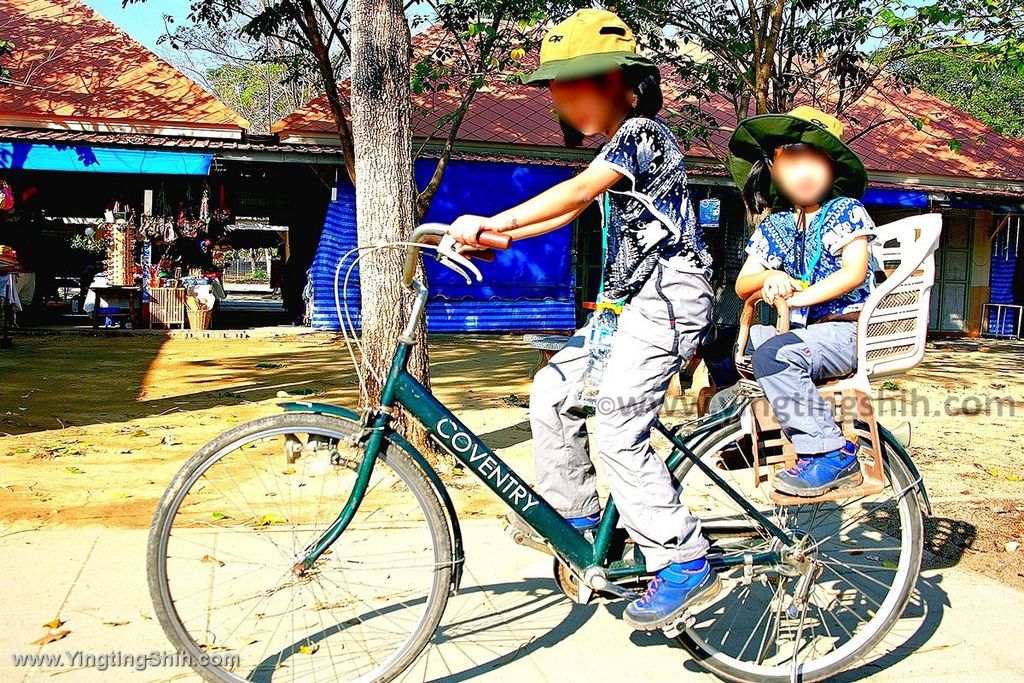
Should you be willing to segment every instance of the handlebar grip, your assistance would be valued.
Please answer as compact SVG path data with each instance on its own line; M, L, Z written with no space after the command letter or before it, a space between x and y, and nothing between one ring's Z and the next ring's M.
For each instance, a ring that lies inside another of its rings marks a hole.
M507 250L511 244L512 240L511 236L503 233L490 231L482 231L477 238L477 242L481 245L490 248L500 250Z
M473 259L489 263L494 261L496 257L495 251L492 249L463 249L458 252L463 256Z

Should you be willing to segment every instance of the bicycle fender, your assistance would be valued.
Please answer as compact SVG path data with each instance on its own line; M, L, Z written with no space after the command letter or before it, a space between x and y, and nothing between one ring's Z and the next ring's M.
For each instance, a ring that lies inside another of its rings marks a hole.
M454 504L449 493L437 473L422 454L398 432L389 430L385 438L403 450L420 468L434 489L435 493L445 509L453 552L452 593L456 594L460 588L465 556L460 524ZM300 401L293 401L278 404L283 410L295 412L311 412L323 415L361 421L362 415L350 409L338 405Z
M878 424L879 433L881 437L891 449L895 452L911 474L914 479L919 481L917 488L918 495L928 516L932 516L932 507L922 478L919 471L904 447L898 441L889 430L879 423Z

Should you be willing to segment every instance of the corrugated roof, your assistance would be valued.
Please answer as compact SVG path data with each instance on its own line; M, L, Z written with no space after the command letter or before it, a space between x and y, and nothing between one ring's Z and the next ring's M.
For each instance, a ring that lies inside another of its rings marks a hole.
M14 83L4 83L0 100L0 122L9 125L140 132L172 131L175 135L187 135L197 129L213 134L237 136L250 124L232 109L79 0L0 0L0 11L4 16L2 37L16 45L12 55L4 61Z
M844 114L845 123L852 134L871 128L851 143L871 172L958 178L967 177L1007 182L1024 182L1024 140L1002 137L978 119L922 91L880 85ZM459 142L483 143L495 148L527 146L558 150L563 138L546 91L506 81L507 76L493 76L485 88L474 97L459 133ZM323 95L273 125L283 141L318 141L328 145L335 129ZM456 92L414 96L414 135L424 137L435 134L437 118L454 110L459 100ZM715 119L721 128L712 137L712 144L722 149L736 123L731 102L715 94L700 107ZM666 72L663 85L668 103L681 86L676 76ZM690 157L712 157L710 150L697 144L686 151ZM961 144L957 152L949 147L952 139ZM925 121L921 129L914 125L913 117ZM585 143L587 147L597 146L592 138Z
M187 137L137 133L120 133L89 131L11 127L0 125L0 140L49 144L143 148L167 148L193 150L199 152L253 152L306 153L342 155L341 148L335 145L282 145L275 136L263 135L247 135L242 139L209 138L197 135Z

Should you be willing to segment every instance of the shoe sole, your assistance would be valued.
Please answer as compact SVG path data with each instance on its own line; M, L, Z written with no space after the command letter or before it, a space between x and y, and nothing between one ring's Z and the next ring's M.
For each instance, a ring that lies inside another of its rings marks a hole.
M849 486L860 486L863 482L863 474L859 471L855 473L825 485L817 487L804 487L800 488L790 485L784 481L774 481L773 486L776 491L788 495L799 497L816 497L824 494L832 490Z
M667 616L656 621L643 623L634 621L627 612L624 612L623 618L626 624L635 630L649 632L661 630L677 622L689 611L704 604L719 594L723 585L718 575L712 570L712 575L714 579L702 588L685 604Z

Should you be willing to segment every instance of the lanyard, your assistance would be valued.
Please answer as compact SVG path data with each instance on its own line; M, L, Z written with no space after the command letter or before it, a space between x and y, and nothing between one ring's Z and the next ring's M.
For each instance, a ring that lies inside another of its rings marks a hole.
M597 301L597 311L606 308L611 310L616 314L620 314L624 302L621 300L604 299L603 295L607 263L608 243L608 239L610 220L610 196L607 190L603 194L603 201L602 224L601 228L602 236L602 268Z
M825 215L827 211L835 200L834 199L827 202L821 207L812 224L813 230L804 230L803 241L804 249L801 250L801 264L804 268L804 273L800 278L805 289L809 286L812 275L819 263L821 258L823 249L821 231L823 226ZM816 239L816 247L814 255L809 265L804 260L804 256L809 233L813 233Z
M603 194L603 203L601 233L602 231L602 262L601 278L599 286L599 296L603 294L607 262L608 240L608 227L610 219L610 201L607 189Z

